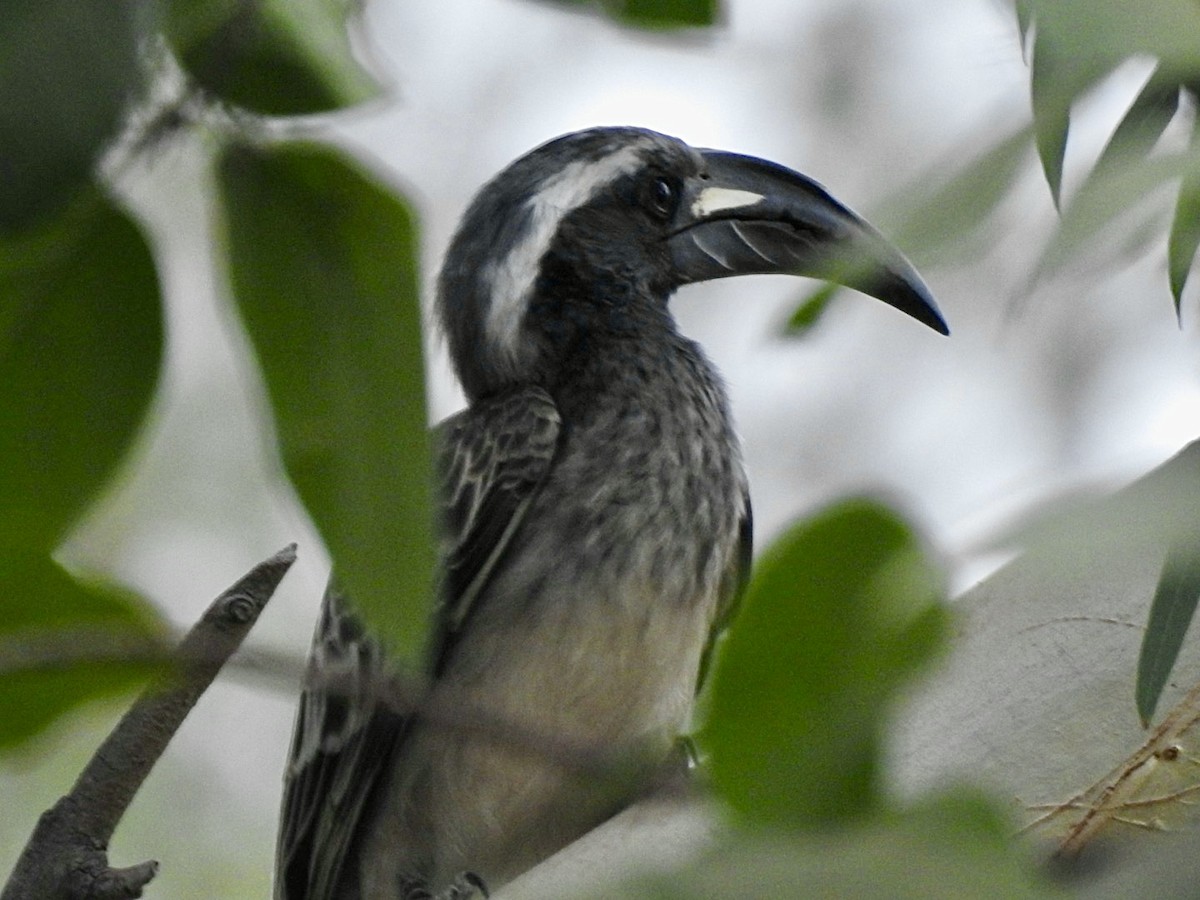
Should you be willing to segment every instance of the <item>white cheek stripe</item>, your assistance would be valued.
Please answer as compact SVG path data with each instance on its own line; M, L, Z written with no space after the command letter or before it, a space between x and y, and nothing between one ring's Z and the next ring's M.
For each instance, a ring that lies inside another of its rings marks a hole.
M563 218L575 209L586 203L603 187L640 164L644 145L626 146L598 160L571 163L546 184L538 194L529 201L530 225L524 240L510 253L484 274L491 287L485 332L504 356L516 365L521 341L520 330L542 258L547 251Z
M761 202L765 199L764 195L749 191L719 187L709 187L699 193L692 205L691 212L696 218L701 218L723 210L740 208L752 206Z

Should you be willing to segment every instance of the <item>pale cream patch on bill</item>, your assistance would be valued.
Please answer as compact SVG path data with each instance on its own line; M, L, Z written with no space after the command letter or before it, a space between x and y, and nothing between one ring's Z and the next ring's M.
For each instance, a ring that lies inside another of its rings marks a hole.
M749 191L714 186L706 188L699 193L691 207L691 213L698 218L703 218L724 210L743 208L755 205L761 202L765 199L763 195Z

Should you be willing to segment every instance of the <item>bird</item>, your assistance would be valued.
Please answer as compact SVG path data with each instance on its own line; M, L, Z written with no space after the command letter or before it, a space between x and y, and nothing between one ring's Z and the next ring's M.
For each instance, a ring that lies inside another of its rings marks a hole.
M742 154L700 148L645 128L604 126L559 136L518 158L478 191L449 245L437 283L436 313L468 405L435 428L442 542L439 595L425 667L429 687L422 705L405 712L376 691L392 662L333 581L325 595L285 777L275 879L276 900L456 900L487 895L615 814L674 759L717 640L733 617L751 562L752 520L748 481L724 383L700 346L680 333L667 302L682 285L744 274L783 273L831 280L875 297L944 335L949 330L922 278L896 247L814 181L782 165ZM610 760L620 779L588 778L579 761ZM452 709L479 727L455 727L427 711Z

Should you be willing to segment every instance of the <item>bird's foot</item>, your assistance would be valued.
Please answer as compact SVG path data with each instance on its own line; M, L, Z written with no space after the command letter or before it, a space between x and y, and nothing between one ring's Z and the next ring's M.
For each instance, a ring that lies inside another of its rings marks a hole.
M401 887L401 900L486 900L490 895L485 883L480 876L472 872L461 872L450 885L435 893L431 892L424 882L404 882Z

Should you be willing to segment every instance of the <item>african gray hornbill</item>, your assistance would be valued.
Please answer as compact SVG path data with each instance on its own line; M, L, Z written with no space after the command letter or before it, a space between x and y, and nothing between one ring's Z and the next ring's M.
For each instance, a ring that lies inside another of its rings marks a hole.
M598 790L558 748L575 747L624 765L626 775L660 769L688 721L705 660L736 601L751 558L751 513L741 455L721 379L698 345L679 334L667 303L683 284L742 274L787 273L833 279L876 297L945 334L947 327L915 269L874 230L812 181L784 167L748 156L698 149L645 129L607 127L565 135L531 151L482 187L449 247L438 286L437 312L470 406L438 427L444 534L442 593L428 661L432 703L481 712L508 734L449 727L420 713L402 717L371 695L389 661L335 589L328 591L313 650L313 678L302 697L286 782L278 856L277 899L466 897L503 884L612 815L643 786L636 777ZM321 679L330 672L342 675L340 691ZM362 691L344 690L347 675Z

